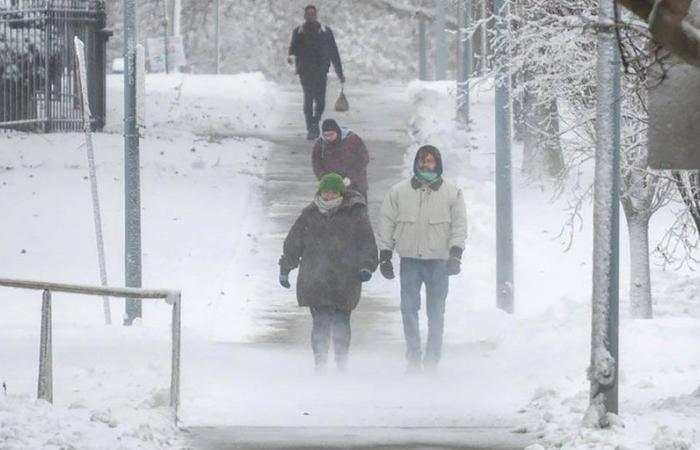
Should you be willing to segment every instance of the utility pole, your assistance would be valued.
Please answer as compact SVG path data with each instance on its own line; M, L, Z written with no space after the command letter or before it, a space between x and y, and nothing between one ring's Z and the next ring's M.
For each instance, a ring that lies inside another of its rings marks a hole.
M124 132L125 154L125 274L126 287L141 287L141 228L140 205L140 177L139 138L137 126L136 97L136 47L137 39L136 16L136 0L124 0L124 59L125 63L124 78ZM132 325L133 321L142 315L140 299L126 299L126 311L124 325Z
M423 81L427 81L427 41L426 34L427 20L424 15L420 15L419 20L419 79Z
M620 56L615 34L615 9L614 0L601 0L599 5L596 131L595 177L594 192L594 225L591 365L589 375L591 384L590 405L586 420L602 427L609 426L607 413L618 414L619 332L619 225L620 159L620 102L621 98L620 77Z
M436 10L435 14L436 18L435 25L436 52L435 53L436 62L435 71L435 81L446 80L447 57L446 42L446 34L445 30L446 24L446 0L436 0Z
M513 237L512 191L511 132L510 81L510 73L506 54L500 59L495 86L496 194L496 237L497 307L509 313L514 313L514 282ZM494 5L496 20L495 26L498 43L508 39L509 30L507 5L504 0L494 0Z
M215 64L216 74L220 74L220 0L215 0L215 53Z
M470 0L463 0L462 6L463 8L463 17L460 35L461 53L461 76L457 85L457 112L458 122L467 129L469 122L469 103L470 99L469 84L469 80L472 70L472 44L468 29L471 21L471 4Z

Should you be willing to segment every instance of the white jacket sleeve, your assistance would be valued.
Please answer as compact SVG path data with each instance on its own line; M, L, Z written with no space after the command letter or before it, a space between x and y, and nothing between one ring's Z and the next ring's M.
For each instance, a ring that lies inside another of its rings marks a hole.
M378 246L379 250L389 250L393 251L395 245L394 238L394 233L396 226L396 222L398 211L396 203L396 192L392 187L386 195L383 201L380 212L380 217L378 233Z
M464 249L467 236L467 222L465 201L461 189L458 189L456 197L451 208L451 230L449 247L456 246Z

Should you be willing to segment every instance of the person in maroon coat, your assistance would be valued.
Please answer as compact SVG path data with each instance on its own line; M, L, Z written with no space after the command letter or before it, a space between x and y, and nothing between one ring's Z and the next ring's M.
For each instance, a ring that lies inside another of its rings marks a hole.
M369 161L369 157L367 149L361 138L351 131L342 129L334 119L325 119L322 125L322 136L315 142L312 152L312 164L315 175L319 181L327 173L336 173L342 176L347 188L361 193L366 199L368 190L367 175L367 168Z

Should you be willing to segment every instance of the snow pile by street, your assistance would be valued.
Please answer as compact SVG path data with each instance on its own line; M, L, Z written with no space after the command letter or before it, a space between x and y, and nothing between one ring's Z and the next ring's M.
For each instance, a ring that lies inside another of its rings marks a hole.
M700 313L697 307L697 279L690 270L666 271L652 263L652 283L656 319L647 322L629 319L629 246L623 217L621 243L620 416L616 426L606 430L584 428L582 419L588 406L589 384L585 374L590 359L592 206L584 207L582 232L576 234L569 252L559 234L567 215L565 198L554 199L546 184L529 184L519 170L523 152L517 142L513 148L513 187L516 314L512 316L495 309L495 215L493 95L491 85L481 80L472 91L472 123L468 135L454 126L455 82L413 82L408 89L412 105L409 133L415 145L407 151L406 160L412 162L417 145L432 143L442 150L446 176L464 189L470 228L460 276L452 278L446 318L446 346L460 342L477 351L468 353L476 367L471 383L482 383L484 373L500 378L499 395L517 397L528 391L530 400L523 402L517 432L529 433L539 442L528 450L564 448L570 450L596 449L639 450L691 449L700 444L700 392L698 384L700 377ZM652 220L650 243L652 248L673 219L673 214L661 213Z
M26 395L12 396L0 396L0 447L4 450L21 450L46 448L84 450L153 449L174 449L176 430L170 412L164 408L159 412L143 411L115 411L109 408L92 410L75 403L66 407L55 407L45 401L33 399Z

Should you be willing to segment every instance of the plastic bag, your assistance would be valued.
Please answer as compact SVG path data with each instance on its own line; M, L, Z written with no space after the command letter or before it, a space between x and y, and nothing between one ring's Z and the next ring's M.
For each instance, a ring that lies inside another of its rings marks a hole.
M341 87L341 91L339 96L335 103L335 111L340 112L345 112L349 110L349 103L345 95L344 96L344 91Z

